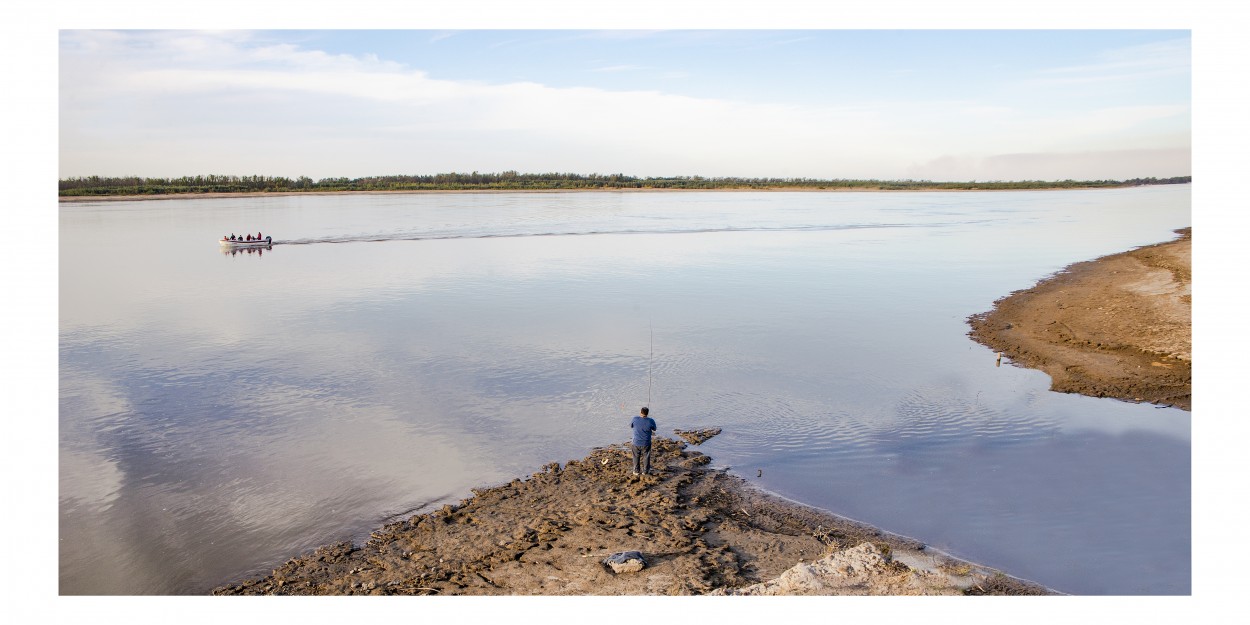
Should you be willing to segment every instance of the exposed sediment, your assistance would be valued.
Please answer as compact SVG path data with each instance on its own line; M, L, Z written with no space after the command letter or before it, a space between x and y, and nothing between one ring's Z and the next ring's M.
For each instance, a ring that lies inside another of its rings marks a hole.
M474 491L474 495L458 503L383 526L362 546L341 542L289 560L266 576L216 588L214 594L348 595L571 595L844 594L905 595L948 594L1042 594L1048 591L993 571L931 552L923 544L766 494L722 470L709 468L710 458L678 440L657 437L653 444L653 475L633 478L627 444L598 448L581 460L550 464L528 478ZM638 550L647 564L638 572L615 573L603 562L610 554ZM686 432L687 437L705 440L706 434ZM762 586L781 577L781 583Z
M1052 378L1051 390L1179 407L1188 411L1191 407L1191 305L1191 229L1178 230L1178 239L1073 265L1025 290L1017 291L995 302L993 310L970 317L970 337L1007 357L1011 363L1044 371Z

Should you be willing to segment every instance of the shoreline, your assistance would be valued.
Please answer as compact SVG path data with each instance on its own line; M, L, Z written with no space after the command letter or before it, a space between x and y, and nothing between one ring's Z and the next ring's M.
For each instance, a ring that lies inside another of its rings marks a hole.
M1071 265L1027 289L1017 291L995 301L992 310L969 317L969 337L1007 357L1010 364L1043 371L1052 378L1051 390L1192 410L1192 292L1191 288L1192 228L1182 228L1175 239Z
M894 189L843 187L817 188L723 188L701 189L663 188L641 188L503 189L426 189L380 190L312 191L265 191L156 194L58 196L58 203L103 202L184 199L250 198L257 197L352 195L441 194L561 193L669 193L698 192L768 192L831 193L921 193L925 192L960 193L1047 191L1090 191L1125 188L1121 187L1062 187L995 189L944 189L940 188Z
M765 492L723 469L710 468L710 457L689 449L720 431L676 432L684 441L656 436L653 446L653 475L631 477L629 444L597 447L584 459L549 464L527 478L492 487L472 489L473 495L457 503L381 526L364 544L336 543L292 558L265 575L213 588L213 595L904 595L1060 594L1041 586L938 552L917 541ZM604 561L610 554L638 550L647 564L640 570L615 572Z

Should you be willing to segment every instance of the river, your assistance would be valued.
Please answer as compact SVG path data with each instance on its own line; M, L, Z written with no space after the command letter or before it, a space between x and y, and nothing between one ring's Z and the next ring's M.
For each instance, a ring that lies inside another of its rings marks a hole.
M294 555L337 540L361 540L381 522L465 497L473 486L499 484L628 438L628 418L648 404L664 436L675 428L722 427L724 432L701 447L718 464L778 494L920 540L933 547L1072 594L1190 594L1191 417L1183 410L1053 393L1044 374L1005 365L967 337L966 317L1072 263L1172 238L1172 230L1191 225L1190 185L1122 189L990 192L702 192L458 193L286 196L60 204L59 272L59 565L61 594L191 594L270 569ZM274 237L271 248L230 253L215 240L240 230Z

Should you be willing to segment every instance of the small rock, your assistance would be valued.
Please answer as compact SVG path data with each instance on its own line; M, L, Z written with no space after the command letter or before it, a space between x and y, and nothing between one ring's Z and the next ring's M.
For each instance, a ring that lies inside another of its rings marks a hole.
M709 428L698 430L682 430L678 429L673 431L679 436L684 439L689 443L695 445L699 445L709 439L721 433L721 428Z
M626 551L612 554L602 562L615 573L633 573L641 570L646 567L646 562L641 553L637 551Z

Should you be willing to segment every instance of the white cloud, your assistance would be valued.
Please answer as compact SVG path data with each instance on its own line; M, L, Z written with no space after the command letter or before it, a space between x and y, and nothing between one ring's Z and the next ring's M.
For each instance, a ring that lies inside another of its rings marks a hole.
M490 83L432 78L423 71L370 56L335 55L270 41L251 33L116 33L88 31L65 34L62 55L62 175L180 175L207 171L324 176L457 170L619 172L641 175L701 174L706 175L890 178L907 176L907 163L925 163L953 153L983 159L998 154L1188 147L1165 143L1188 134L1188 106L1150 105L1061 112L1044 109L1018 109L991 102L887 102L858 106L826 106L732 101L653 91L617 91L585 87L553 87L533 82ZM1151 62L1124 51L1088 68L1067 68L1058 74L1087 77L1118 68L1167 67L1168 45L1141 51ZM631 71L637 66L615 64L596 71ZM1008 178L1038 178L1024 169Z
M1113 50L1104 53L1098 62L1082 65L1052 68L1041 72L1039 77L1031 82L1041 85L1052 84L1099 84L1115 81L1157 80L1166 77L1188 76L1190 68L1190 40L1186 38L1150 43Z
M968 143L986 151L1006 149L1013 151L1052 150L1071 150L1079 148L1104 150L1119 147L1144 147L1136 144L1144 142L1151 147L1162 137L1173 138L1167 133L1141 133L1142 129L1154 124L1162 124L1178 130L1188 130L1189 107L1178 105L1146 105L1142 106L1120 106L1063 112L1027 111L1002 107L970 107L959 112L968 128L968 137L980 137Z
M1142 177L1169 177L1188 174L1191 170L1191 151L1187 148L1166 148L1160 149L1115 150L1101 151L997 154L988 156L946 155L910 166L908 178L920 180L987 181L1017 180L1022 178L1020 172L1028 172L1027 179L1049 181L1070 179L1079 180L1113 179L1120 180Z

